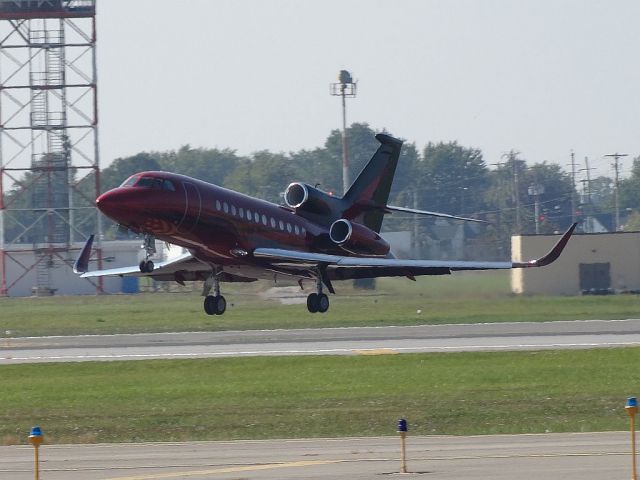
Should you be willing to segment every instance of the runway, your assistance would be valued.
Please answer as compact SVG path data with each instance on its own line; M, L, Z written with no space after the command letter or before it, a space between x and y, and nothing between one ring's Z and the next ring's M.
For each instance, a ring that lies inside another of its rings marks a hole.
M41 447L41 474L48 480L145 480L168 479L246 479L267 480L348 478L352 480L395 478L423 478L485 480L492 479L537 478L576 480L591 480L609 478L630 478L631 465L628 432L591 433L457 437L445 436L408 436L407 441L407 475L399 475L399 439L395 437L255 441L136 444L57 445ZM0 478L27 480L33 478L33 449L29 446L0 447Z
M640 319L606 321L602 320L533 323L509 323L421 326L405 326L279 330L174 333L5 338L0 344L0 364L158 359L201 358L290 355L354 355L473 351L528 350L579 348L625 347L640 345Z

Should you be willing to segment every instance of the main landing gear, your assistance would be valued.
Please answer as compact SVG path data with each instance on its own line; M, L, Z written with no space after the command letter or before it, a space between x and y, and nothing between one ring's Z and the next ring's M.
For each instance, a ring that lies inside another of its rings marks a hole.
M154 268L154 262L150 260L150 257L156 253L155 238L154 236L149 234L144 234L144 242L142 247L145 251L145 260L142 260L139 265L139 268L142 273L149 273L153 272Z
M222 315L226 310L226 301L224 297L220 295L207 295L204 300L204 308L205 312L209 315Z
M207 315L222 315L226 310L226 300L220 293L220 288L218 276L216 271L214 271L205 282L203 290L203 296L205 296L204 303L204 310ZM215 294L210 295L212 288L214 293Z
M317 293L312 293L308 295L307 300L307 308L310 313L325 313L329 308L329 299L327 295L322 292L322 280L318 277L316 280L316 285Z

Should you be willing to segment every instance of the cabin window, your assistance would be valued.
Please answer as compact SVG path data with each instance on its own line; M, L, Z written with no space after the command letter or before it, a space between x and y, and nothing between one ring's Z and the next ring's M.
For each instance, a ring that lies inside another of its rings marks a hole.
M252 219L252 214L251 210L247 209L247 218L250 222Z
M276 220L272 217L270 217L270 221L271 227L275 229L276 227Z
M225 213L228 213L229 211L229 204L228 206L227 202L223 202L223 209Z
M299 235L300 233L298 225L294 225L294 230L296 235Z
M290 234L292 231L292 227L290 223L288 223L286 224L287 230Z
M303 227L301 227L301 232L302 236L305 236L306 234L306 229Z
M241 207L239 207L239 216L240 218L244 218L244 209Z
M216 210L220 211L221 209L221 204L219 200L216 200Z
M260 214L258 212L254 212L254 219L256 223L260 223Z
M267 226L268 222L267 216L264 214L262 214L262 217L261 217L263 225L266 226Z
M234 217L236 214L236 209L235 205L231 205L231 212Z
M282 220L279 221L279 226L280 230L284 231L284 224Z

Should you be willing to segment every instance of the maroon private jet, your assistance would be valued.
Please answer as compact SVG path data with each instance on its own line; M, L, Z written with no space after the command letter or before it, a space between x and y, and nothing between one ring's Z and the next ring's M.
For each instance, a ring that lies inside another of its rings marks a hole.
M390 246L379 234L384 215L394 211L471 221L477 220L439 213L386 205L403 141L379 133L375 138L382 144L342 198L336 197L303 183L290 183L284 194L286 206L278 205L185 176L166 172L144 172L133 175L120 186L101 195L96 201L97 207L118 224L144 236L145 259L137 266L88 272L93 236L88 239L75 264L75 269L83 278L105 276L146 276L161 281L203 281L204 311L210 315L222 315L226 309L226 301L220 293L220 282L250 282L260 279L275 280L283 275L297 280L302 288L302 281L315 282L315 291L306 297L309 312L327 312L329 300L323 289L335 294L332 280L403 276L415 281L415 276L449 274L453 271L524 268L546 266L558 258L577 225L573 224L546 256L527 262L493 262L396 259L390 251ZM155 239L185 247L188 251L177 258L155 264L149 259L155 252Z

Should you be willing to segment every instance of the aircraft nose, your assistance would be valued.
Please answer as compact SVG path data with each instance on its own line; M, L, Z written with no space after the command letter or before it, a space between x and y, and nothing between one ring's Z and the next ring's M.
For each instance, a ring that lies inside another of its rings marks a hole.
M106 213L104 209L108 209L113 206L115 202L114 199L115 195L114 190L110 190L100 195L96 200L96 206L104 213Z
M99 196L96 200L96 205L101 212L107 216L117 221L130 210L130 206L127 197L128 196L117 188L108 191Z

